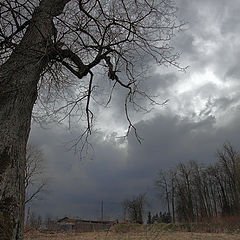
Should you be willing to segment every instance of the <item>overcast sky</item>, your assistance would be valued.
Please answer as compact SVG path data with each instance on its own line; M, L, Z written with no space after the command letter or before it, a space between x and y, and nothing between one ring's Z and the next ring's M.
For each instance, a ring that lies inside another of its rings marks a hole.
M50 177L48 192L42 201L35 202L32 206L32 210L43 215L60 216L74 216L95 219L100 217L101 201L104 201L104 216L112 218L120 217L122 213L120 202L125 199L141 193L147 192L150 204L152 202L152 210L162 209L153 186L158 170L175 166L178 162L186 162L190 160L206 163L214 162L216 158L216 152L226 141L230 141L239 150L240 134L240 66L240 0L176 0L179 7L179 16L187 22L187 30L177 35L173 43L177 50L182 52L180 60L181 66L189 66L186 73L171 69L156 68L147 83L153 94L158 94L162 101L169 99L170 101L163 107L157 107L149 115L136 113L133 117L139 135L143 138L142 145L139 144L134 136L130 136L127 142L121 145L115 137L120 135L126 131L127 125L119 102L122 96L115 96L110 108L97 112L97 124L99 131L90 139L95 151L90 153L88 159L81 160L71 152L65 151L64 142L77 136L77 128L68 132L64 126L49 125L48 129L42 129L34 123L31 133L30 142L35 144L43 150L45 157L46 174Z

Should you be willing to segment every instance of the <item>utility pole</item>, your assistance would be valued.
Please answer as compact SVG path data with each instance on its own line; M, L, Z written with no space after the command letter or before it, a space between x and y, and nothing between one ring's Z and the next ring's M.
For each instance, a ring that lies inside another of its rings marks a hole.
M123 218L124 224L126 221L126 209L127 208L123 207Z
M102 222L104 217L103 216L103 199L101 202L101 220Z

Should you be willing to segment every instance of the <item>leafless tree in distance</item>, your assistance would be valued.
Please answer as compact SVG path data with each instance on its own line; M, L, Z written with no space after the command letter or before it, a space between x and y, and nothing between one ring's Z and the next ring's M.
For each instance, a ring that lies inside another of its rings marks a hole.
M46 189L48 183L48 179L45 175L43 164L44 159L42 150L37 147L37 146L30 144L27 145L26 159L25 180L25 204L27 204L40 197L41 195Z
M146 194L140 194L136 196L131 197L133 198L131 199L127 199L122 202L123 209L125 214L127 214L129 221L133 223L137 223L142 224L143 222L143 216L146 205L148 204L146 198Z
M117 86L121 87L127 91L124 106L126 118L129 124L128 133L131 129L136 130L129 116L129 105L141 108L137 101L139 96L146 97L152 104L157 102L140 87L140 80L141 72L135 67L137 62L141 62L145 65L146 56L151 57L157 64L178 66L177 60L179 55L174 52L170 41L177 31L181 29L182 25L176 18L176 8L172 0L0 0L0 146L0 235L5 239L23 239L24 200L24 190L26 147L29 134L33 107L38 96L44 109L49 116L61 112L65 115L59 121L72 117L73 113L78 116L80 121L86 124L85 135L91 134L94 114L91 107L94 101L98 88L95 77L97 73L96 69L104 69L111 85L111 89L107 103L111 100L112 93ZM103 85L108 84L105 78L98 84Z
M159 195L160 199L164 201L167 205L167 211L168 215L171 215L173 223L174 221L175 223L175 196L176 174L177 174L175 168L174 170L172 169L173 170L165 171L162 170L158 172L158 175L155 181L155 186L159 192Z
M156 185L160 191L164 201L167 202L167 212L172 204L172 209L173 221L175 218L179 221L183 222L204 221L220 217L239 216L240 212L240 207L239 203L240 195L240 156L239 151L234 148L231 143L227 142L217 152L217 159L215 163L208 164L208 165L199 163L195 161L190 161L186 163L181 163L177 165L174 171L170 169L167 171L160 171L157 178Z

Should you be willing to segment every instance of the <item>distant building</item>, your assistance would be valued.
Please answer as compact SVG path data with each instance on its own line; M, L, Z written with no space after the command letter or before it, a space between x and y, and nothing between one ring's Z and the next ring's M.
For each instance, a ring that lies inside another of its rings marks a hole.
M113 221L96 221L77 219L73 219L66 217L64 217L56 222L58 230L73 231L82 232L86 232L103 230L107 230L113 225L119 222L117 221L119 220Z

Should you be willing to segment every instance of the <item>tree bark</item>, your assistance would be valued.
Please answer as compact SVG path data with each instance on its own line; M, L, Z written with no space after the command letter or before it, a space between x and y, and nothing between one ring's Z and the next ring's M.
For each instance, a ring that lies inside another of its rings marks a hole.
M0 68L0 240L19 240L23 239L24 210L24 200L25 196L24 185L24 175L26 152L26 146L30 130L32 110L37 97L37 85L41 74L48 62L46 50L51 42L51 38L54 33L53 21L53 17L58 15L62 12L64 7L70 0L42 0L39 6L35 10L29 25L20 43L9 58Z

